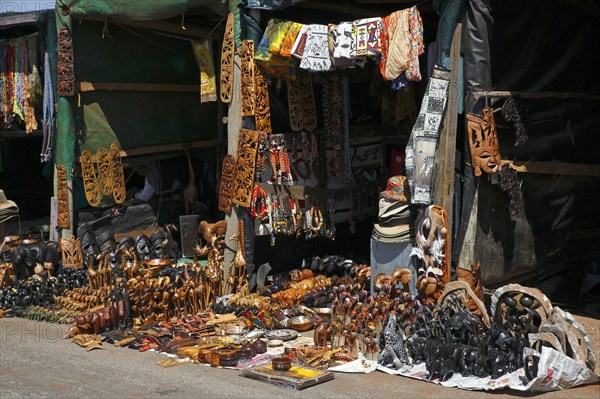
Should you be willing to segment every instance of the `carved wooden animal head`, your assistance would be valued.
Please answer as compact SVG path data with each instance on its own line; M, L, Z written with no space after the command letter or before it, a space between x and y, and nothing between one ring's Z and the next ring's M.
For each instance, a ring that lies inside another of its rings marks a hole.
M226 231L227 227L227 223L224 219L215 223L209 223L206 221L200 221L200 229L202 233L203 239L208 243L212 243L216 238L224 235Z

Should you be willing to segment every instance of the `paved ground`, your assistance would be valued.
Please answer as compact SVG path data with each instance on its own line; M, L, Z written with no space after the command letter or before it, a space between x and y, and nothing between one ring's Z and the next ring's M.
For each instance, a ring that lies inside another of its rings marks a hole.
M105 343L105 350L86 351L69 340L59 340L66 326L34 322L22 319L0 319L0 398L141 398L145 397L210 398L279 398L283 397L302 398L436 398L481 398L532 397L547 399L554 398L600 398L600 383L558 392L535 394L506 390L493 393L471 392L377 372L367 375L336 374L335 380L301 391L294 391L242 377L239 371L213 368L192 364L187 364L165 369L155 364L165 357L155 353L141 353L125 348L117 348Z

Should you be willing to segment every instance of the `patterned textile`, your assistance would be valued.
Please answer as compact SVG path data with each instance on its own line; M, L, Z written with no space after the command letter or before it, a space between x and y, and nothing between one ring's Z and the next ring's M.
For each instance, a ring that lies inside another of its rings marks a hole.
M410 10L408 18L410 37L409 44L410 42L410 56L408 62L408 67L406 73L407 79L414 81L420 81L421 77L419 65L419 55L423 54L424 50L423 33L423 27L421 17L415 5Z
M447 99L447 94L449 83L449 70L444 69L436 66L427 87L417 119L414 125L406 147L406 170L411 192L411 202L415 204L421 204L430 205L433 197L432 188L435 159L435 153L440 128Z
M409 21L408 17L410 13L409 9L398 11L391 14L387 20L388 51L383 69L380 69L385 80L394 80L404 72L408 67L408 63L410 56L410 42Z
M303 25L300 31L297 36L296 40L292 48L291 53L294 57L302 59L303 55L306 44L307 38L307 32L309 28L309 25Z
M270 43L275 32L276 26L279 21L275 19L271 19L268 23L262 38L260 42L256 48L255 46L255 54L254 58L258 60L265 61L269 61L272 55L273 54L269 51Z
M201 92L201 103L205 102L216 101L217 97L216 92L216 86L215 71L209 39L203 42L197 41L192 42L195 57L200 69L201 81L200 94Z
M356 57L366 56L375 57L381 53L381 32L383 24L382 19L378 17L379 18L372 18L357 20L352 23L352 31L353 43L351 51L351 57L355 58Z
M330 33L332 38L333 44L333 57L339 59L344 58L348 59L352 58L351 52L353 44L352 27L352 23L348 22L343 22L338 25L330 25Z
M289 28L281 46L280 55L287 58L290 58L292 49L298 35L303 26L303 24L292 22Z
M326 25L312 24L314 25L309 25L307 32L307 38L300 66L300 68L312 71L327 71L331 69L331 60L329 56L328 39L328 30Z
M279 54L281 50L282 45L292 22L288 21L280 22L276 24L273 30L273 33L270 39L269 47L269 51L274 54Z

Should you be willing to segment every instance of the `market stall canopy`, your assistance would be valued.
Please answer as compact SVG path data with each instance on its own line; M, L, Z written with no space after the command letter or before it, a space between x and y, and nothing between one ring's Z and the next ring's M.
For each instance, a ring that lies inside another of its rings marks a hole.
M220 15L225 15L227 12L227 2L216 0L155 0L133 1L93 0L57 0L56 5L58 9L62 9L64 13L69 13L76 16L101 17L133 20L140 21L162 19L173 17L193 10L198 11L202 11L202 9L208 9Z

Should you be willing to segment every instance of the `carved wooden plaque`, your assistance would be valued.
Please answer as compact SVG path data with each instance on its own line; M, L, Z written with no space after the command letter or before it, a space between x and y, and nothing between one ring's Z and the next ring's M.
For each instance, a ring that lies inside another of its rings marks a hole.
M72 237L69 239L61 239L61 249L62 255L63 267L68 268L73 268L78 269L82 268L83 264L83 257L81 245L79 238Z
M84 187L85 195L88 202L91 206L96 207L99 205L101 197L100 190L91 154L89 150L84 150L80 156L80 161L82 172L82 176Z
M233 94L233 81L234 77L233 73L235 48L234 33L234 18L232 13L229 13L227 20L223 41L221 55L220 84L220 97L222 102L227 103L231 102Z
M235 158L231 155L227 154L223 159L219 195L219 210L220 210L228 214L231 210L231 201L234 185L234 180L235 176L236 166Z
M113 143L111 144L109 153L110 157L112 173L113 187L113 197L116 203L120 204L124 202L126 198L126 191L124 175L120 153L120 151L117 145Z
M241 59L241 63L240 67L241 71L241 84L242 116L253 116L255 109L254 73L254 41L250 40L243 40L240 55Z
M70 228L69 210L68 187L66 169L63 165L57 165L56 169L57 177L57 226L63 228Z
M98 171L98 181L101 194L105 196L109 196L112 195L113 189L113 185L111 163L108 151L104 148L100 148L97 152L96 155Z
M256 163L256 157L258 146L258 140L259 132L253 130L241 129L239 137L238 150L237 169L235 175L235 179L232 202L241 206L246 207L250 206L254 185L254 178Z
M73 96L75 92L74 57L73 56L73 44L71 34L67 27L63 27L58 34L58 53L57 88L59 96Z

